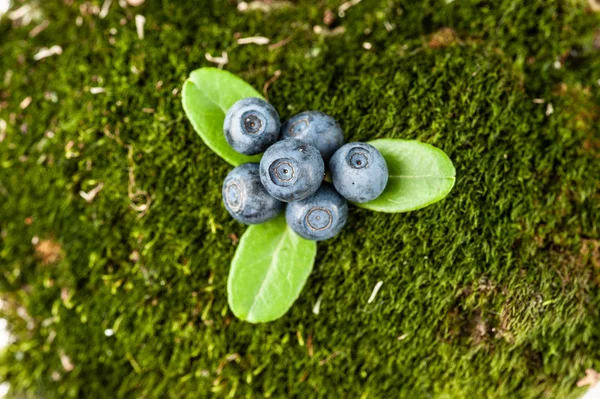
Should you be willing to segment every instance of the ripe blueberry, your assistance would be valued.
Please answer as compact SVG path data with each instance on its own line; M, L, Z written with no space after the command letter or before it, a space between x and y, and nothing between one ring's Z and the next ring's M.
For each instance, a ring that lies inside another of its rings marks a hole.
M243 154L252 155L260 153L264 151L272 144L278 140L280 128L280 121L278 113L272 105L261 99L257 98L246 98L236 102L227 112L225 118L223 127L225 138L234 150Z
M348 207L347 202L329 183L324 183L315 194L303 200L295 202L289 203L286 208L286 220L291 229L299 235L307 239L320 241L328 239L338 234L345 224L347 219Z
M319 152L313 145L294 139L287 139L278 142L267 149L260 162L260 179L267 191L274 197L282 201L289 202L304 199L316 192L324 179L324 163Z
M317 111L308 111L295 115L284 123L281 130L281 138L296 138L314 145L319 151L326 162L333 154L344 142L344 138L342 130L338 123L330 116L324 113Z
M265 190L260 181L259 163L247 163L239 166L232 170L227 176L224 182L222 190L223 200L226 208L233 218L245 224L258 224L270 220L276 216L283 210L284 204L274 198Z
M329 163L329 167L333 183L337 191L348 200L352 202L361 203L368 202L378 197L385 189L388 179L388 169L385 160L379 151L374 147L365 143L356 142L346 144L336 151Z

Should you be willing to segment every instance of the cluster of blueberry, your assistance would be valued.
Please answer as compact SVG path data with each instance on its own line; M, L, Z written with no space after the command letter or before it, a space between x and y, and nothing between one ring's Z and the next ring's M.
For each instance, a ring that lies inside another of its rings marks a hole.
M369 144L357 142L345 144L342 129L332 117L317 111L307 111L294 116L281 126L279 115L272 105L259 98L246 98L237 102L228 110L224 123L224 132L227 142L238 152L249 156L265 151L260 163L247 163L234 168L226 177L223 187L223 198L225 206L233 218L245 224L258 224L274 218L285 209L286 223L299 235L310 240L324 240L335 236L345 224L348 211L347 201L362 203L376 199L385 189L388 178L388 170L385 160L378 150ZM327 162L332 185L324 181L326 169Z

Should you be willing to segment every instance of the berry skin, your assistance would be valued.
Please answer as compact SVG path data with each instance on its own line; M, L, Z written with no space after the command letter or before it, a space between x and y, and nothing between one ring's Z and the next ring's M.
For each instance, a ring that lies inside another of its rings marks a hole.
M325 161L329 160L333 154L339 147L343 145L344 139L342 130L338 123L330 116L324 113L317 111L307 111L296 115L289 119L282 125L281 134L281 139L294 138L310 143L316 147Z
M374 147L368 144L359 142L355 142L346 144L336 151L329 163L329 167L333 183L337 191L349 201L357 203L364 203L376 199L385 189L388 179L388 169L385 160L379 151Z
M265 188L273 197L285 202L297 201L308 197L318 190L323 180L325 165L318 150L313 145L294 139L287 139L278 142L267 149L260 162L260 178Z
M284 209L284 204L274 198L265 190L260 181L259 163L247 163L239 166L234 169L227 175L222 188L223 201L226 208L232 217L236 220L246 224L257 224L265 222L277 216Z
M289 203L286 208L286 221L292 230L302 237L311 240L319 241L328 239L338 234L345 224L347 219L348 209L347 201L328 183L324 183L315 194L303 200L295 202Z
M254 155L263 152L272 144L278 140L281 125L279 115L273 106L262 99L256 98L246 98L236 102L227 112L225 118L223 128L225 137L227 141L233 149L240 153L248 155Z

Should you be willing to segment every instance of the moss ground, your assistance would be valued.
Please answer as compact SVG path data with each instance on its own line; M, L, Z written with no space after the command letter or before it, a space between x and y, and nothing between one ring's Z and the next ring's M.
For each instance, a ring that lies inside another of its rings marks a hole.
M548 0L362 1L319 32L325 9L336 11L341 1L272 3L269 10L239 11L234 2L147 0L142 7L122 9L114 0L105 19L96 15L103 1L44 0L32 5L50 25L33 38L29 33L41 20L24 27L5 18L0 22L0 120L0 183L0 304L15 341L0 354L0 380L9 380L15 397L333 397L356 398L576 397L584 391L575 387L587 368L600 369L600 16L584 0ZM337 117L350 140L390 137L418 139L443 148L455 162L458 178L454 190L444 201L415 213L388 215L352 208L347 227L339 238L320 244L316 266L299 300L284 318L262 326L237 321L228 309L226 295L228 265L244 227L230 220L221 204L220 185L230 167L208 150L192 129L182 112L180 89L190 70L209 65L204 53L218 56L225 50L229 69L260 89L280 70L280 77L268 86L268 96L284 118L305 109L319 109ZM237 45L236 36L266 36L278 46ZM34 61L40 48L61 45L62 54ZM145 15L145 40L137 38L134 15ZM88 203L81 195L102 183L102 190ZM384 283L373 304L366 303L378 280ZM319 297L320 314L311 312Z

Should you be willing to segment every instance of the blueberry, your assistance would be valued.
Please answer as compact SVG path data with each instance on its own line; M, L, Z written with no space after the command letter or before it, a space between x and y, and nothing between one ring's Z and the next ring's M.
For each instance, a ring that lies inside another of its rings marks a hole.
M333 153L344 143L344 138L342 130L338 123L330 116L324 113L317 111L306 111L292 117L283 124L281 132L281 138L296 138L314 145L320 152L325 161L329 160Z
M273 197L286 202L301 200L313 194L320 186L324 177L324 163L319 152L313 145L294 139L288 139L277 142L266 150L260 162L260 176L262 183L266 189Z
M385 160L379 151L374 147L365 143L356 142L346 144L336 151L329 163L329 167L333 183L337 191L348 200L352 202L361 203L368 202L378 197L385 189L388 179L388 169Z
M246 98L236 102L227 112L224 123L223 128L226 140L232 147L235 151L248 155L252 155L260 153L264 151L272 144L278 140L280 128L280 121L278 113L272 105L261 99L257 98Z
M232 170L227 176L224 182L222 190L223 200L226 208L233 218L245 224L257 224L262 223L275 217L283 210L284 204L274 198L265 190L260 181L259 163L247 163L239 166Z
M324 183L315 194L303 200L295 202L289 203L286 208L286 220L291 229L299 235L307 239L320 241L328 239L338 234L345 224L347 219L348 208L347 201L340 195L336 191L329 183Z

